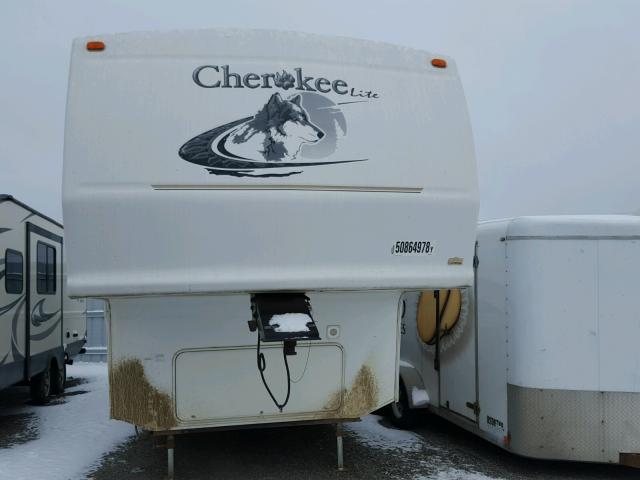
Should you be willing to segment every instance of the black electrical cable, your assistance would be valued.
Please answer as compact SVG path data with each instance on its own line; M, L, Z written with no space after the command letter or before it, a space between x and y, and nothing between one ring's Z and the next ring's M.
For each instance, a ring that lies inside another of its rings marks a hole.
M445 300L440 312L441 317L443 316L447 308L448 303L451 295L451 289L448 289L447 291Z
M263 353L261 353L260 348L261 343L260 339L260 335L258 335L257 350L257 364L264 386L275 404L279 409L281 413L284 407L286 406L289 400L290 395L291 383L290 372L286 352L283 345L283 356L286 369L287 379L287 394L285 400L281 405L276 399L268 385L264 376L264 372L266 369L266 361Z
M451 289L448 289L447 292L445 300L441 309L439 313L441 319L444 314L446 310L451 294ZM447 335L449 332L445 325L445 329L440 336L440 332L436 332L436 333L432 339L428 342L425 342L429 345L434 345L436 342L436 338L441 338Z

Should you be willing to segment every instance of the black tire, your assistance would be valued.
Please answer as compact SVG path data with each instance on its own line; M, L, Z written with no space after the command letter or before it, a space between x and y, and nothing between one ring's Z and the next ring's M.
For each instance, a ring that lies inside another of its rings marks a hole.
M62 369L58 367L56 362L52 362L51 381L51 393L56 395L60 395L64 393L64 387L66 380L66 365L63 361Z
M51 367L49 363L44 371L32 377L30 383L30 395L32 400L37 404L44 404L48 403L51 390Z
M403 429L408 429L414 427L417 423L419 416L419 411L410 408L409 405L405 388L402 382L399 389L399 401L391 404L388 406L389 417L394 426Z

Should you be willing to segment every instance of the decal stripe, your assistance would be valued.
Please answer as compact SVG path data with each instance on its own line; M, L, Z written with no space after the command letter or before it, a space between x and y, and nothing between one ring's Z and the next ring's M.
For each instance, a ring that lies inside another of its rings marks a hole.
M16 311L12 320L12 351L14 360L24 360L24 354L20 350L18 343L18 329L21 310L26 303L26 296L25 296L22 303L17 307Z
M30 213L30 214L26 216L26 217L21 220L21 223L25 222L27 220L36 214L34 213Z
M38 326L43 323L51 319L58 314L60 310L50 313L45 313L43 309L43 305L46 299L40 299L34 307L31 313L31 324L34 326Z
M0 228L0 234L13 230L10 228Z
M242 173L238 170L269 169L329 165L360 162L365 161L369 159L359 159L335 161L313 162L261 162L235 159L220 155L212 149L212 144L223 134L249 120L254 117L245 117L245 118L220 126L196 136L184 144L179 150L178 154L184 160L201 166L208 167L209 172L220 175L245 176L286 176L302 172L298 171L284 174L250 173Z
M18 321L20 317L21 310L26 301L26 296L23 295L14 302L0 309L0 316L13 308L16 304L18 305L14 313L12 321L11 353L13 353L13 361L21 360L24 358L17 345L17 337ZM0 361L0 365L3 365L7 360L10 352L7 352L5 356Z
M301 169L297 171L292 171L281 173L254 173L253 174L254 170L241 170L237 169L231 170L225 169L207 168L206 170L211 174L232 176L240 178L246 177L257 178L277 178L288 177L293 175L302 173Z
M0 307L0 316L6 313L12 309L17 304L24 299L24 295L23 295L13 302L3 307Z
M252 161L252 160L236 155L232 153L227 150L225 144L228 138L235 130L231 130L230 132L225 135L218 141L217 145L217 149L224 155L228 157L237 159L242 160Z
M158 184L151 187L155 190L286 190L309 191L332 191L355 192L397 193L421 193L424 189L420 187L392 187L370 186L356 186L324 185L212 185L204 184L200 185L194 184L187 184L183 185L175 184Z
M57 327L60 323L62 319L61 315L57 321L53 323L50 327L45 330L44 331L37 334L30 335L30 340L32 340L36 341L41 340L49 336Z

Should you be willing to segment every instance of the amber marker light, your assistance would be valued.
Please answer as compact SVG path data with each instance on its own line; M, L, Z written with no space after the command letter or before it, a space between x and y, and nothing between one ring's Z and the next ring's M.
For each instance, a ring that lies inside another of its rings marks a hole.
M104 42L100 41L90 41L86 43L86 47L88 51L102 51L106 48Z
M436 68L445 68L447 67L447 63L446 60L437 58L435 58L431 60L431 65Z

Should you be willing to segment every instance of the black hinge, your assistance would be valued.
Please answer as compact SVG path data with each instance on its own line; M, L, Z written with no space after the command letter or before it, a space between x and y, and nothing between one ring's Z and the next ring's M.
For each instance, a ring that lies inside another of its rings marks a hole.
M477 255L474 255L473 262L473 266L474 268L478 268L479 264L479 259Z
M480 410L479 404L476 402L466 402L466 407L472 409L475 415L478 416L479 416Z

